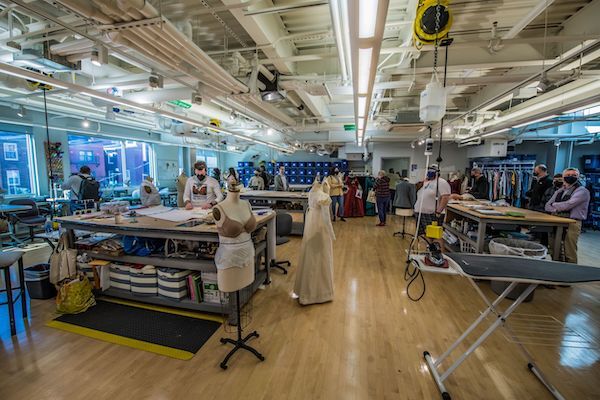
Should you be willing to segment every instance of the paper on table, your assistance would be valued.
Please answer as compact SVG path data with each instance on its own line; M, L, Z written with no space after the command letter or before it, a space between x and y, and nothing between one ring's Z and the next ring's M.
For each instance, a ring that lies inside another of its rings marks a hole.
M142 209L139 209L135 210L138 215L144 216L148 216L167 212L175 209L171 207L167 207L163 205L158 205L160 206L155 206Z
M182 222L187 221L193 219L198 219L203 218L207 216L210 210L195 209L191 210L179 209L170 209L172 210L148 216L155 218L169 221L174 222Z

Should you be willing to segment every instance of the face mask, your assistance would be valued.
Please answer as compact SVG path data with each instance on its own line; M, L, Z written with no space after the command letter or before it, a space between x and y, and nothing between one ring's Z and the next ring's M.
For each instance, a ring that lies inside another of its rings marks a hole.
M339 173L339 171L340 170L336 169L334 171L335 174Z
M538 172L534 172L533 175L534 177L538 177L539 175L539 173Z
M434 171L428 171L427 174L427 179L429 180L433 180L436 176L436 172Z
M563 186L563 182L561 181L556 181L553 183L555 188L561 188Z
M564 182L565 182L572 185L578 181L578 178L575 176L567 176L563 178Z

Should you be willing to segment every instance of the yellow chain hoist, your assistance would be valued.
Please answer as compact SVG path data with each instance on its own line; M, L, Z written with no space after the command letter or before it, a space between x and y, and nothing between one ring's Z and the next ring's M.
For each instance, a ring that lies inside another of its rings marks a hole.
M452 13L449 7L449 0L420 0L417 7L416 17L413 26L413 33L415 45L419 47L426 44L433 44L447 36L452 25L453 19Z

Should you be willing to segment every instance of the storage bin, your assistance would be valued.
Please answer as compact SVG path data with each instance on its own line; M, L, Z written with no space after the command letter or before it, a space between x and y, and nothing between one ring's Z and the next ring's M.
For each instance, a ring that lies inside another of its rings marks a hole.
M157 272L158 278L158 295L173 300L180 300L188 296L187 283L187 277L192 271L167 268L159 268Z
M158 277L156 268L151 265L147 265L141 268L130 268L130 282L132 294L142 296L156 296L158 293Z
M110 287L129 291L131 290L130 279L130 267L125 265L115 264L110 264Z
M49 274L50 268L49 264L38 264L24 269L25 282L30 298L35 299L48 299L53 298L56 294L56 290L49 280Z
M489 246L489 250L491 254L508 255L538 259L544 259L547 255L547 248L541 244L524 240L496 238L490 241ZM517 299L520 294L524 292L529 285L527 284L519 284L505 297L512 300ZM491 289L498 295L502 293L510 284L504 281L491 281ZM525 298L524 302L529 302L533 300L534 296L534 290Z

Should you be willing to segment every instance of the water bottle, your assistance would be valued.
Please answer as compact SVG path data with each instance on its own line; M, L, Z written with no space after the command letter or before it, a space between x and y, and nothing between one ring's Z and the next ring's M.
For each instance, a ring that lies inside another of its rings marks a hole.
M46 234L47 233L51 233L53 231L52 222L50 219L50 217L48 217L47 216L46 221L44 226Z

